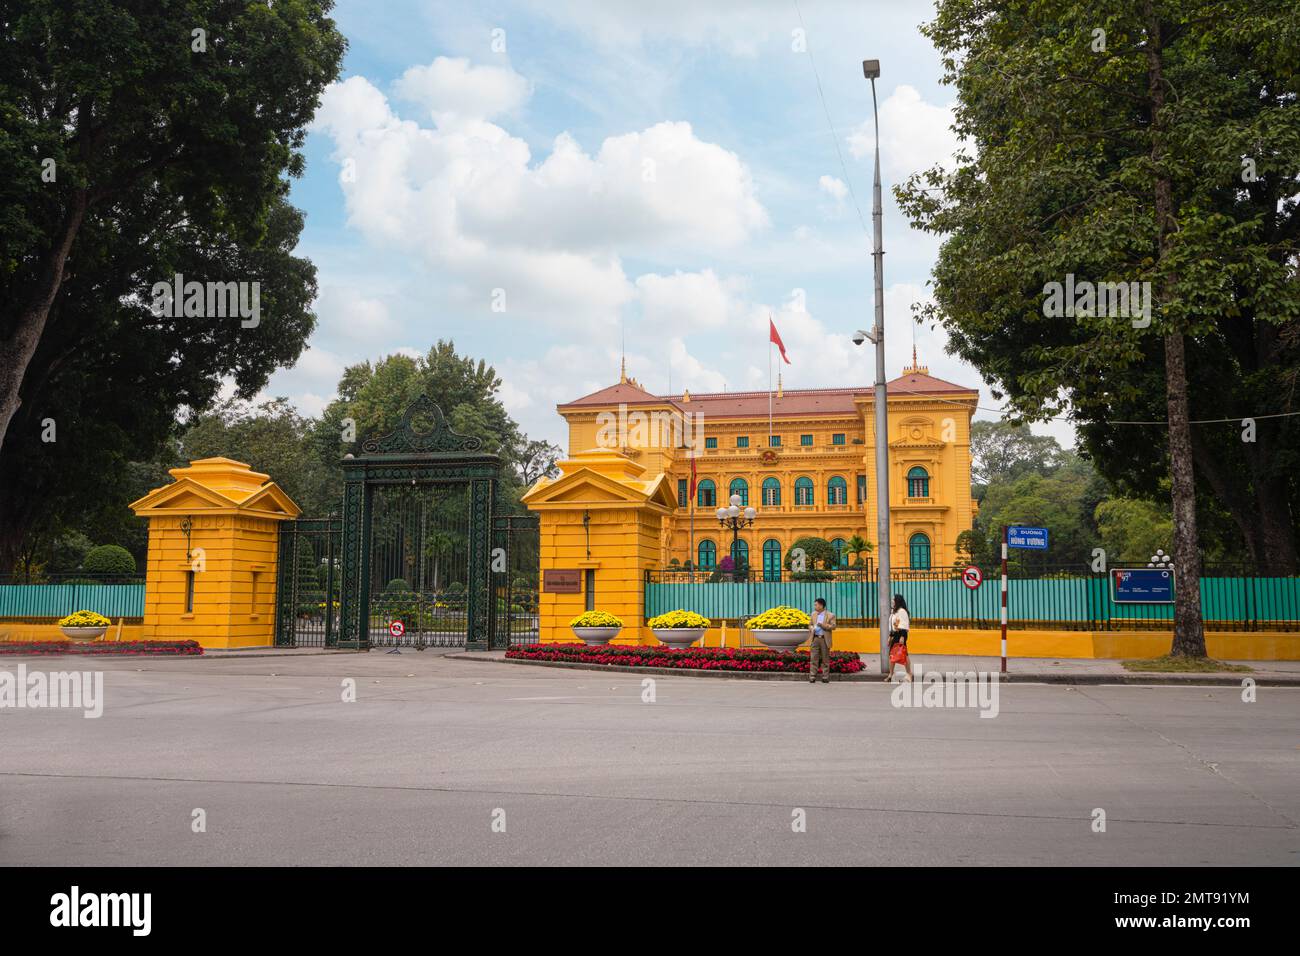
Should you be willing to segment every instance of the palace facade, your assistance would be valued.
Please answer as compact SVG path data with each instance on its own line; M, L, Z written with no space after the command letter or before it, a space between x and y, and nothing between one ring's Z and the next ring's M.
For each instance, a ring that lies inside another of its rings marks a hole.
M857 560L849 542L857 535L873 547L861 556L874 561L876 540L875 418L872 387L694 394L654 395L624 373L617 384L556 407L568 424L570 459L597 449L616 452L642 467L646 485L664 482L675 497L677 508L664 516L660 536L662 566L689 561L699 569L712 569L728 553L768 580L778 580L787 551L798 538L811 535L832 541L843 567ZM970 426L979 392L933 377L914 358L902 375L888 383L892 567L921 570L954 565L959 534L971 528L976 505L971 496ZM757 511L756 521L733 542L732 531L721 529L715 511L734 495ZM691 449L695 454L696 492L691 496Z

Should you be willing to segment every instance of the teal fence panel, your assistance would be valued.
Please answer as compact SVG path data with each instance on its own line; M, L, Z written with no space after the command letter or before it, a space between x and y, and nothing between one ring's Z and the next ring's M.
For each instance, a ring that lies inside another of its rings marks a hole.
M681 608L715 619L743 619L782 604L808 610L816 597L824 596L837 616L846 620L870 620L876 617L876 582L873 577L829 582L705 582L675 581L666 573L661 580L648 580L645 585L646 617ZM1098 575L1008 580L1008 622L1013 627L1052 625L1069 629L1113 629L1129 627L1173 627L1173 604L1117 604L1112 601L1109 576ZM1214 575L1201 578L1202 615L1207 624L1228 629L1300 630L1300 578L1268 578ZM905 596L914 622L921 626L994 627L1000 622L1000 580L996 574L988 575L979 589L967 589L958 577L935 572L931 574L902 574L892 582L894 591Z
M755 616L773 607L784 605L809 611L817 597L824 597L838 618L851 619L874 615L875 592L869 581L859 580L828 582L717 582L707 583L647 582L646 589L645 612L647 619L677 609L693 611L711 619L744 619ZM864 613L864 606L872 609Z
M145 584L53 584L49 585L0 585L0 617L62 617L79 610L90 610L111 618L124 617L143 617Z

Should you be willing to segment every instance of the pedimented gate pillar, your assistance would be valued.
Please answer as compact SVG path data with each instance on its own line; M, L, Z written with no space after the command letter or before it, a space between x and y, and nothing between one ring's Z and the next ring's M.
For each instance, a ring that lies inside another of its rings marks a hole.
M659 566L663 520L678 505L664 473L645 480L646 468L625 455L609 449L591 449L559 463L560 477L540 479L522 498L529 509L538 512L540 521L539 639L544 642L575 642L568 622L588 608L608 611L625 622L616 643L655 643L644 623L644 572ZM552 586L547 586L547 570L570 573L552 577ZM576 580L576 590L568 583Z
M193 461L189 466L169 470L175 482L154 490L129 506L150 523L142 640L195 640L207 649L268 646L274 643L279 522L297 517L300 509L266 474L255 472L245 463L218 457Z

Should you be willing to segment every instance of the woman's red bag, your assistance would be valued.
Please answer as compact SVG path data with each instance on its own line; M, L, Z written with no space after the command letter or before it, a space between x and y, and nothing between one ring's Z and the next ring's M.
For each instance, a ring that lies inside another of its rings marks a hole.
M899 641L893 644L889 651L889 659L892 664L906 664L908 661L908 654L906 646L903 642Z

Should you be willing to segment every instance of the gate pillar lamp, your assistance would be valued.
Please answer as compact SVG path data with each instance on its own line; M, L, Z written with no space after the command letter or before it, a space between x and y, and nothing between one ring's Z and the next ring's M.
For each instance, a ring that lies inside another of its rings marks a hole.
M717 508L716 515L721 528L731 530L733 535L731 554L735 555L739 529L751 526L756 522L757 512L753 506L741 508L741 495L733 494L730 498L729 506Z

